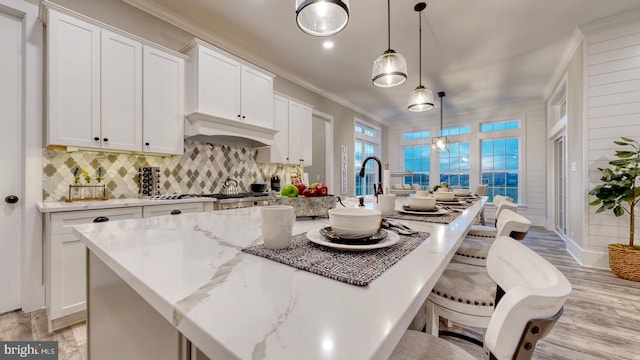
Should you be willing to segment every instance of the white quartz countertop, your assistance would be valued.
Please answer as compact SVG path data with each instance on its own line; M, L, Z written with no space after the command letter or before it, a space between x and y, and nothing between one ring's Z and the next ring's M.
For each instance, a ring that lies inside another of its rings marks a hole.
M213 198L202 197L200 198L192 198L165 200L157 200L134 198L87 201L76 201L72 202L58 201L37 202L40 213L59 212L85 210L91 210L117 208L127 207L146 206L200 202L216 202L217 200Z
M351 285L242 252L242 248L261 243L261 220L259 208L251 208L120 221L76 226L74 230L88 247L95 254L197 347L211 358L272 359L387 359L450 260L486 198L468 209L449 225L403 222L418 230L430 232L431 236L366 287ZM293 233L300 233L328 225L328 219L304 220L298 219Z

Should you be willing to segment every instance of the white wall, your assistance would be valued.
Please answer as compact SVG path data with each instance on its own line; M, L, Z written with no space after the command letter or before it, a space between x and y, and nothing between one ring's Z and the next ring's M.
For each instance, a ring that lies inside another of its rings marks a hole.
M512 119L520 119L525 135L520 145L524 152L522 160L522 169L525 173L525 177L519 180L522 188L520 203L522 203L518 210L522 214L530 219L536 225L544 225L546 214L546 149L544 145L546 137L546 114L545 105L541 103L508 106L496 108L488 108L472 112L444 115L444 127L471 125L472 153L480 151L474 145L480 123ZM407 131L431 129L432 133L439 127L439 115L433 114L425 121L390 126L388 138L388 157L391 171L403 171L401 140L402 133ZM480 181L479 169L471 168L470 186L472 190ZM492 217L490 208L487 216Z
M640 139L640 18L630 22L615 24L585 32L584 54L585 62L585 123L588 172L587 192L599 183L600 173L596 168L605 166L619 147L612 142L622 136ZM587 222L587 241L583 249L584 265L608 268L607 245L611 243L628 243L629 226L629 219L627 215L616 219L610 212L595 214L596 207L590 207ZM640 236L636 235L636 243Z

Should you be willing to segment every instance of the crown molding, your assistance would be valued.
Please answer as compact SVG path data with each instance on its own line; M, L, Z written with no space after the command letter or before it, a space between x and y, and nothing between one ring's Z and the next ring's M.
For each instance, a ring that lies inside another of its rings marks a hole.
M548 100L552 93L555 89L557 84L563 76L565 71L575 52L578 47L582 42L584 38L583 34L579 28L575 28L568 43L563 52L562 56L555 69L542 95L545 102Z
M190 22L187 18L180 16L151 0L124 0L122 1L138 9L164 21L220 48L254 65L265 69L292 82L324 97L336 103L346 107L362 115L364 115L386 126L390 126L389 122L377 115L367 111L346 100L342 99L337 96L302 79L279 66L271 62L266 60L259 55L243 47L234 44L214 33Z

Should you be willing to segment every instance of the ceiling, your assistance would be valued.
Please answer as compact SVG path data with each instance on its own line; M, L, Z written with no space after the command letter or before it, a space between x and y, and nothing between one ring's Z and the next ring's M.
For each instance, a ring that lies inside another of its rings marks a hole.
M294 0L124 0L139 7L160 9L174 17L201 29L201 34L212 35L206 39L281 76L305 85L379 121L389 124L400 121L439 115L438 107L426 113L412 113L406 110L409 93L419 84L418 15L412 8L419 1L391 0L391 48L404 55L408 64L408 80L402 85L388 89L373 87L371 80L372 61L387 49L387 2L383 0L350 0L350 22L342 32L327 38L309 36L298 29L295 21ZM640 0L430 0L423 14L422 51L422 84L433 91L437 102L437 91L446 91L444 112L449 113L466 112L488 107L541 101L566 50L577 26L640 6ZM336 43L333 49L327 50L321 45L327 39Z

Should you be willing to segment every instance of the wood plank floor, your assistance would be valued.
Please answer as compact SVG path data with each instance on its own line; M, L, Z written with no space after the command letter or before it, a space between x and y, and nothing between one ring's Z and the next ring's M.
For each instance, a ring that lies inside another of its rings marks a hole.
M550 261L562 271L572 284L573 290L565 305L564 313L552 331L536 348L534 359L571 360L575 359L640 360L640 283L619 279L609 271L583 268L566 252L563 241L553 233L541 228L534 228L529 231L524 243ZM50 334L46 333L46 313L42 310L26 314L18 311L0 315L0 340L59 340L60 360L86 360L86 324L75 325ZM482 359L482 349L452 338L447 338L478 357ZM479 338L483 335L472 330L464 330L468 334Z

